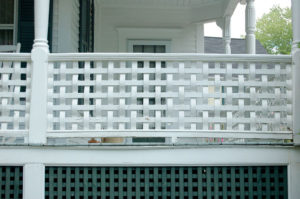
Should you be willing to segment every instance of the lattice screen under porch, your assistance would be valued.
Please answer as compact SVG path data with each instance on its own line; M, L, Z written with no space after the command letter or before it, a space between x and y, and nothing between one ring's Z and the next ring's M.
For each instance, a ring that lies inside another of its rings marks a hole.
M23 167L7 166L0 166L0 198L3 199L20 199L24 196L22 196L23 192Z
M85 199L99 198L103 199L142 198L162 199L167 198L174 199L178 198L183 199L195 198L208 199L228 199L232 198L239 199L257 199L270 198L287 199L287 167L283 166L251 166L247 167L46 167L46 198L52 199L69 198L87 198Z

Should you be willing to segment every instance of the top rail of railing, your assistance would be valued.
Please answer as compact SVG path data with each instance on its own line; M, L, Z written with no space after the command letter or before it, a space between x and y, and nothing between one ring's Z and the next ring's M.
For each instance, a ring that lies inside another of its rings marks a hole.
M78 60L82 61L97 60L101 61L105 60L114 61L122 61L141 60L148 61L146 60L153 61L151 60L160 61L196 61L219 62L228 62L226 61L235 62L250 62L273 63L290 63L292 60L292 56L288 55L256 55L240 54L236 55L212 54L207 54L185 53L126 53L53 53L49 55L49 61L73 61Z
M31 54L29 53L0 53L0 61L30 61L31 59Z

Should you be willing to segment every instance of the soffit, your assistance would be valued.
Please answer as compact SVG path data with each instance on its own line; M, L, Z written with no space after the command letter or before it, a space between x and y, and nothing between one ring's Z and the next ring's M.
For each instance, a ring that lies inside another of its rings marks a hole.
M213 6L211 5L220 6L225 0L98 0L98 1L102 7L145 7L156 8L154 7L161 8L191 8L207 6Z

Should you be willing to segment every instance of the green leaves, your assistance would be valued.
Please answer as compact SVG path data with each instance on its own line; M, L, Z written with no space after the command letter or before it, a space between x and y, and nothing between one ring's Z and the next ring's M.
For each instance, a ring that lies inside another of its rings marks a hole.
M292 31L291 8L281 8L277 5L272 8L269 13L265 14L259 19L257 21L257 26L256 37L270 54L291 54L292 38Z

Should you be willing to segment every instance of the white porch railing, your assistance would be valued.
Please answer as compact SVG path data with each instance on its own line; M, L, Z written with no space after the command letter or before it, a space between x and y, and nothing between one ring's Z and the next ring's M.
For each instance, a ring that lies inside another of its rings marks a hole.
M51 54L49 58L49 98L48 105L49 129L47 137L55 138L60 137L170 137L174 140L179 137L208 138L242 138L265 139L292 139L290 128L292 120L291 115L291 56L256 56L176 54Z
M93 54L49 54L48 79L48 130L45 135L52 144L54 140L69 139L78 139L77 144L88 144L87 139L93 138L116 137L121 138L148 137L156 137L171 138L175 142L179 138L208 139L218 138L223 140L238 139L243 142L250 140L292 140L292 105L291 56L251 55L152 54L125 54L121 53L109 54L91 53ZM15 120L12 114L4 116L2 108L1 132L8 132L11 128L5 128L4 118L9 118L11 125ZM2 106L8 92L8 87L3 84L1 96ZM5 67L1 67L0 71L4 81ZM24 129L27 129L28 119L26 119ZM21 109L28 110L28 103ZM15 79L5 81L18 82ZM29 67L25 71L30 74ZM15 73L10 69L10 74ZM24 59L28 64L29 60Z
M1 105L0 116L0 124L1 128L0 133L0 143L4 144L8 142L19 143L21 144L25 142L28 136L29 128L29 116L30 100L31 78L31 70L32 72L30 54L15 54L2 53L0 56L0 79L1 83L0 88L0 101Z

